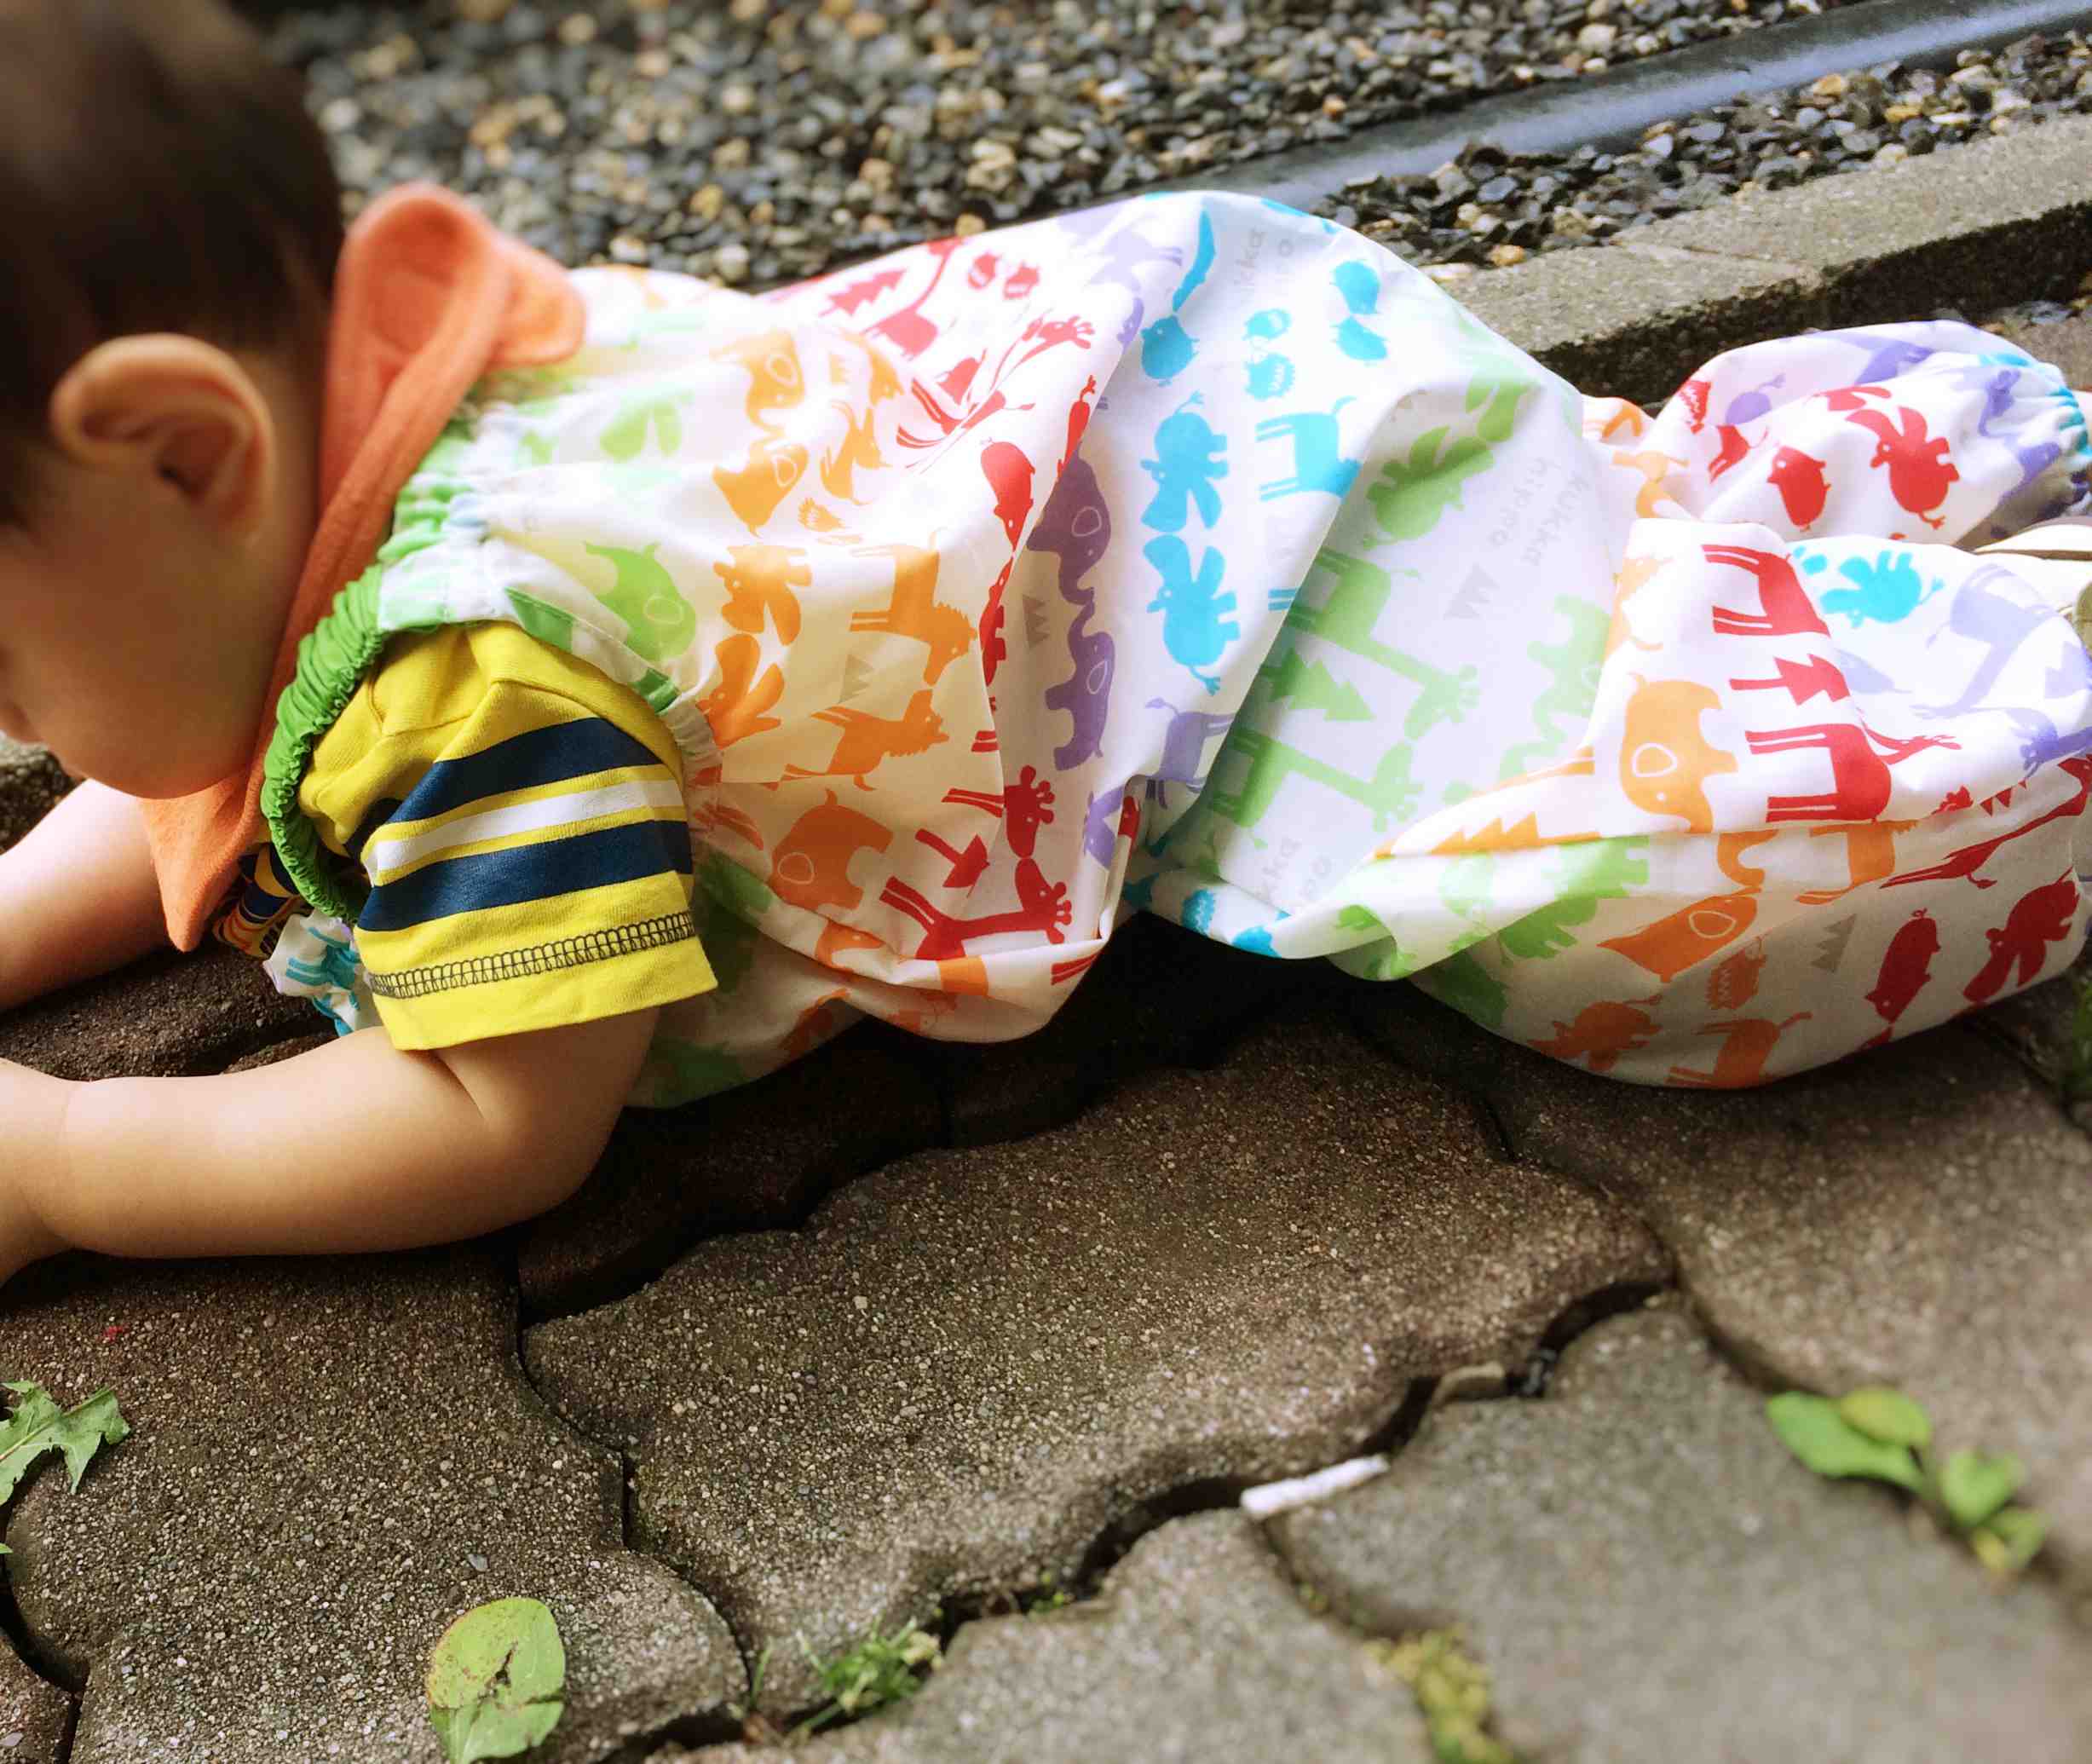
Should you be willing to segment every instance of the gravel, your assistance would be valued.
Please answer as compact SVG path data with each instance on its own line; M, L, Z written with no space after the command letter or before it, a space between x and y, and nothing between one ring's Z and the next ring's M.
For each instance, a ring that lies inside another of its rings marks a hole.
M855 0L591 0L547 6L524 0L427 0L424 5L273 6L273 47L304 73L354 208L395 182L429 177L475 198L499 223L566 262L648 263L755 289L797 280L894 246L1064 209L1419 112L1432 111L1826 9L1813 0L1504 0L1327 9L1309 0L1217 0L1162 8L1129 0L878 7ZM2077 32L1963 54L1951 70L1880 65L1651 125L1635 147L1515 157L1476 144L1432 176L1355 182L1314 205L1449 282L1547 251L1602 244L1651 222L1748 192L1882 166L2092 107L2092 45ZM2092 303L2023 311L2037 323Z
M1212 0L1163 7L1128 0L1038 0L919 5L898 0L592 0L545 6L528 0L429 0L423 5L271 8L276 52L305 72L353 203L403 178L429 177L477 199L499 223L565 261L649 263L756 287L798 279L895 245L1063 209L1421 111L1436 110L1827 9L1827 0L1446 0L1330 7L1322 0Z
M1955 68L1934 71L1892 65L1826 75L1807 84L1649 125L1637 147L1617 152L1587 146L1568 154L1511 157L1475 144L1431 176L1357 182L1316 205L1317 211L1360 230L1446 281L1551 251L1603 243L1642 225L1758 189L1776 189L1818 177L1902 164L1940 147L2031 128L2053 114L2092 111L2092 46L2074 32L2054 38L2031 37L1993 53L1964 51Z

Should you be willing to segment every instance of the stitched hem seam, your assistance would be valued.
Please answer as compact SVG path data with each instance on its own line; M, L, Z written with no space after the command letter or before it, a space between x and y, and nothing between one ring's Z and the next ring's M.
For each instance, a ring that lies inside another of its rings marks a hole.
M414 999L497 981L540 975L694 939L698 934L691 915L686 911L499 954L386 973L365 971L371 990L375 995L394 999Z

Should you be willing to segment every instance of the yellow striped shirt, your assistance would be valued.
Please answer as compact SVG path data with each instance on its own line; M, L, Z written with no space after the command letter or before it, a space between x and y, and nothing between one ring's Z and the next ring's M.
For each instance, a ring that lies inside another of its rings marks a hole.
M709 991L716 983L691 920L691 859L677 750L664 725L638 695L583 662L511 625L487 622L397 637L316 747L298 797L329 850L363 865L372 887L356 925L356 944L383 1023L399 1047L425 1048L593 1020Z

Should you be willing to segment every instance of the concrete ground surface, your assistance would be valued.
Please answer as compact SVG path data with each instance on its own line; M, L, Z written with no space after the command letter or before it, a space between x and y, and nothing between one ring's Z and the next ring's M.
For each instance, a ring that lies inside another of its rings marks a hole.
M459 1611L510 1594L544 1599L566 1638L568 1706L541 1760L1415 1759L1433 1755L1409 1689L1370 1641L1455 1623L1493 1680L1494 1733L1526 1761L2084 1759L2092 1736L2092 1146L2072 1111L2073 980L1761 1092L1636 1091L1495 1040L1409 989L1265 960L1137 921L1042 1035L1011 1048L956 1049L860 1029L766 1083L668 1116L628 1115L592 1183L533 1226L447 1250L357 1260L127 1265L82 1255L39 1265L0 1293L0 1371L74 1402L107 1385L134 1428L72 1490L47 1461L7 1509L0 1758L435 1760L422 1687L429 1648ZM1565 254L1461 288L1486 316L1593 389L1656 394L1713 348L1775 330L2069 296L2092 256L2092 123L2044 130L1643 230L1633 246ZM2017 1454L2054 1533L2031 1571L2003 1588L1881 1484L1818 1480L1785 1455L1761 1414L1766 1392L1894 1382L1928 1406L1944 1444ZM0 1055L72 1077L214 1072L310 1046L316 1018L223 951L158 960L0 1018ZM947 1641L946 1661L911 1702L781 1748L754 1738L821 1704L810 1663L914 1619ZM1252 1519L1243 1490L1378 1452L1386 1473L1300 1507ZM47 759L0 747L0 843L18 836L64 786ZM2092 384L2092 337L2078 320L2022 337Z

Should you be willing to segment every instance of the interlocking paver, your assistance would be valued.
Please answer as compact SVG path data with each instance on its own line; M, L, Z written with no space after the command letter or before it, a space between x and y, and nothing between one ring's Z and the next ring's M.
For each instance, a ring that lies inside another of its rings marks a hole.
M626 1110L593 1175L569 1201L532 1225L520 1254L519 1278L526 1306L533 1316L569 1312L613 1300L661 1273L677 1255L706 1233L787 1227L804 1219L821 1196L839 1181L943 1140L942 1115L932 1075L906 1038L881 1026L862 1023L769 1079L672 1111Z
M2000 1593L1966 1549L1937 1536L1913 1536L1886 1488L1818 1479L1788 1456L1763 1417L1761 1397L1721 1363L1689 1320L1674 1308L1599 1323L1570 1344L1544 1400L1457 1404L1436 1410L1383 1478L1271 1522L1280 1553L1345 1616L1386 1633L1455 1620L1492 1679L1499 1732L1521 1755L1560 1764L1749 1764L1778 1756L1841 1760L1841 1764L1950 1764L1978 1758L2067 1764L2092 1752L2092 1680L2084 1672L2087 1643L2053 1588L2035 1581Z
M71 1764L137 1758L395 1760L437 1756L421 1686L429 1650L450 1619L474 1603L519 1593L545 1599L566 1639L570 1703L545 1761L597 1758L623 1738L714 1710L746 1681L734 1640L698 1592L621 1544L621 1461L546 1412L515 1362L514 1292L485 1248L395 1257L150 1265L66 1258L11 1283L0 1323L0 1367L43 1380L63 1402L112 1386L134 1433L100 1454L76 1492L47 1466L38 1468L8 1514L9 1574L30 1634L72 1679L86 1682Z
M1173 1520L1144 1536L1112 1571L1095 1599L1055 1611L985 1619L962 1626L943 1664L911 1700L857 1725L778 1748L729 1745L694 1751L674 1746L654 1753L648 1764L1038 1764L1138 1758L1144 1764L1425 1764L1432 1755L1408 1689L1339 1626L1309 1614L1252 1522L1225 1510Z
M1950 1444L2014 1452L2027 1463L2038 1502L2055 1515L2055 1549L2083 1567L2092 1556L2092 1335L2085 1326L2092 1277L2092 1144L2014 1058L1968 1027L1950 1026L1756 1092L1695 1094L1619 1085L1490 1038L1453 1013L1416 998L1358 1003L1378 1016L1380 1041L1449 1072L1470 1069L1518 1153L1600 1185L1633 1207L1671 1250L1691 1299L1719 1337L1773 1381L1834 1392L1865 1382L1898 1383L1928 1405Z
M61 1758L72 1713L72 1699L66 1692L32 1672L11 1649L0 1645L0 1757L20 1760L24 1763Z
M1414 1378L1478 1360L1522 1361L1559 1311L1595 1288L1663 1278L1665 1260L1630 1216L1571 1182L1498 1157L1466 1102L1382 1059L1324 1018L1294 1016L1255 1031L1216 1070L1161 1072L1135 1082L1064 1129L1005 1145L910 1158L837 1191L800 1232L744 1236L702 1244L654 1284L616 1305L529 1329L523 1351L537 1386L591 1436L628 1444L637 1462L633 1538L702 1584L750 1649L780 1641L764 1692L773 1708L798 1707L813 1683L793 1634L828 1652L948 1597L1075 1576L1102 1536L1150 1521L1183 1490L1296 1473L1348 1454L1385 1427Z

